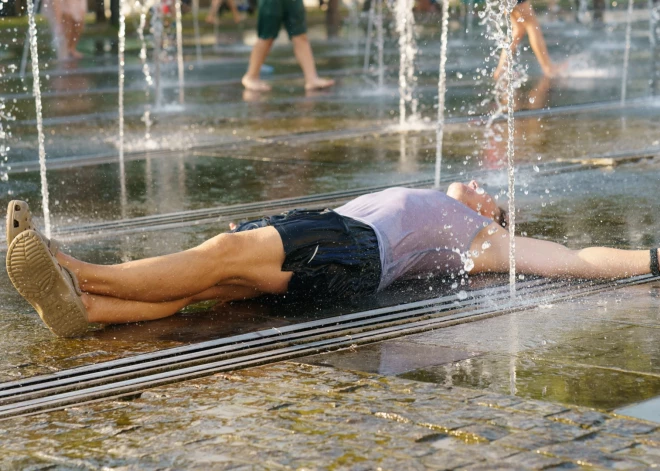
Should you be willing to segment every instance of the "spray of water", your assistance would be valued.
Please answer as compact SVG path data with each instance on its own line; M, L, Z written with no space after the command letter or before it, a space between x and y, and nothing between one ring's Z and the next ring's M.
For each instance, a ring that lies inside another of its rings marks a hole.
M125 7L126 4L124 0L120 0L119 13L118 52L118 87L119 133L119 166L120 184L121 204L122 218L126 218L126 205L127 201L125 172L124 151L124 92L125 70L125 18L126 14Z
M198 64L202 62L202 54L200 33L199 22L199 0L192 0L192 7L193 23L195 39L196 51L196 59Z
M580 23L584 23L587 21L588 5L587 0L579 0L578 11L577 16L578 20Z
M151 26L151 32L153 37L154 49L153 53L154 67L154 82L156 97L156 108L158 109L162 108L163 103L161 72L161 68L163 37L163 19L162 0L156 0L154 4Z
M141 5L139 26L138 24L137 32L141 45L139 56L142 66L142 70L146 84L145 94L146 100L145 111L141 120L145 123L145 140L149 141L151 137L150 132L152 122L150 118L151 110L151 106L149 102L150 94L150 90L154 85L153 77L151 76L149 64L147 60L147 42L144 33L149 9L153 6L153 2L144 1Z
M625 104L626 99L627 85L628 72L630 51L631 39L631 27L633 11L633 0L629 0L628 4L627 17L627 22L625 38L624 60L623 67L621 90L621 107Z
M37 32L35 18L35 14L32 2L28 0L27 5L31 57L33 81L33 93L35 100L38 140L38 151L40 167L40 171L42 195L42 203L44 219L44 233L49 239L51 236L51 223L49 205L49 200L48 185L46 171L46 154L44 145L45 139L44 140L41 96L39 62L38 53Z
M371 50L371 42L373 25L374 21L374 17L375 1L371 0L368 15L368 23L366 37L366 41L364 61L363 70L365 74L368 72L370 60Z
M498 100L501 105L491 117L489 124L489 129L495 117L503 114L504 103L506 107L508 135L507 148L508 192L509 199L508 203L509 257L509 277L511 298L515 297L516 289L515 240L515 178L514 155L514 89L520 85L520 78L516 79L518 71L515 65L511 46L513 42L511 14L516 5L515 0L487 0L484 9L479 14L487 28L487 36L496 41L497 47L491 51L490 58L497 60L500 50L504 49L506 56L506 72L497 82L494 91L496 95L505 94L504 100Z
M384 85L384 45L383 22L383 0L375 0L377 4L377 14L376 18L377 38L378 69L378 83L379 89L382 89Z
M181 0L175 0L176 31L177 51L178 81L179 79L179 103L183 105L185 101L184 90L184 65L183 52L182 27Z
M656 2L653 0L649 0L648 5L649 13L649 24L650 42L653 49L658 45L658 41L660 34L660 29L658 26L660 19L660 3Z
M400 101L399 105L400 117L400 125L404 126L408 120L407 115L407 107L410 106L411 122L416 117L417 109L417 104L415 86L415 59L417 52L414 30L413 0L397 0L396 7L396 29L399 36L400 67L399 72L399 83Z
M8 171L12 169L8 165L8 156L10 149L8 142L11 134L10 130L9 123L15 119L8 109L4 98L0 95L0 181L5 182L9 180ZM4 67L0 67L0 84L6 71ZM10 63L7 67L12 73L16 70L16 66ZM2 6L0 2L0 11Z
M508 135L507 150L508 192L508 214L509 219L508 223L509 239L509 271L510 293L513 299L516 293L516 272L515 249L515 180L514 153L514 78L513 55L511 49L513 42L511 17L510 13L506 15L507 21L507 45L506 49L507 53L507 106L508 110L507 119ZM509 5L511 12L515 6L515 2Z
M438 117L436 127L436 153L435 176L435 187L440 188L442 157L442 153L445 117L446 74L447 49L448 33L448 18L449 0L443 0L442 5L442 18L440 62L439 69L438 96Z

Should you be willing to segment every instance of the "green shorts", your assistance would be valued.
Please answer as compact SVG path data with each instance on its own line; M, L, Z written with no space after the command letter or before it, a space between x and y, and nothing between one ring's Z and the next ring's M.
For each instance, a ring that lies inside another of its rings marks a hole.
M258 9L258 19L257 30L259 39L273 39L277 37L283 23L290 38L296 36L306 33L306 28L305 9L303 4L303 0L259 0Z

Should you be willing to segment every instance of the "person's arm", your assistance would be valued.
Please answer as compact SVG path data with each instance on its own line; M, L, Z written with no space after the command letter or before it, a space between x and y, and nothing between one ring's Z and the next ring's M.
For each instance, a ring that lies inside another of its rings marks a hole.
M524 237L516 236L515 240L516 260L516 269L518 273L548 277L566 277L592 279L614 279L646 274L650 274L650 254L648 250L626 250L601 247L595 247L573 250L557 243ZM471 251L477 251L480 255L473 259L475 267L470 273L497 272L509 272L509 233L494 223L480 232L471 245Z

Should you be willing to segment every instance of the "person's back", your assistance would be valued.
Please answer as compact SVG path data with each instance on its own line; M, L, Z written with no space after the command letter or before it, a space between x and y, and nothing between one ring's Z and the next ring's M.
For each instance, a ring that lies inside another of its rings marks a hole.
M467 252L475 236L493 221L478 214L470 208L441 192L434 190L399 188L391 188L383 191L362 196L336 209L337 213L365 223L373 228L378 238L381 256L382 272L379 290L384 289L395 280L428 273L454 274L463 269L461 255Z

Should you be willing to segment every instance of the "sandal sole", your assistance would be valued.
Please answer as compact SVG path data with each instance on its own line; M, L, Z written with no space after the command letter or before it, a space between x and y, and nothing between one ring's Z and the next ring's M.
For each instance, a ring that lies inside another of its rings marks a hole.
M86 311L81 299L76 293L71 280L51 254L46 244L38 234L30 229L17 235L7 251L7 272L12 283L17 290L35 309L48 328L56 335L62 337L72 337L84 334L87 330L88 325Z

